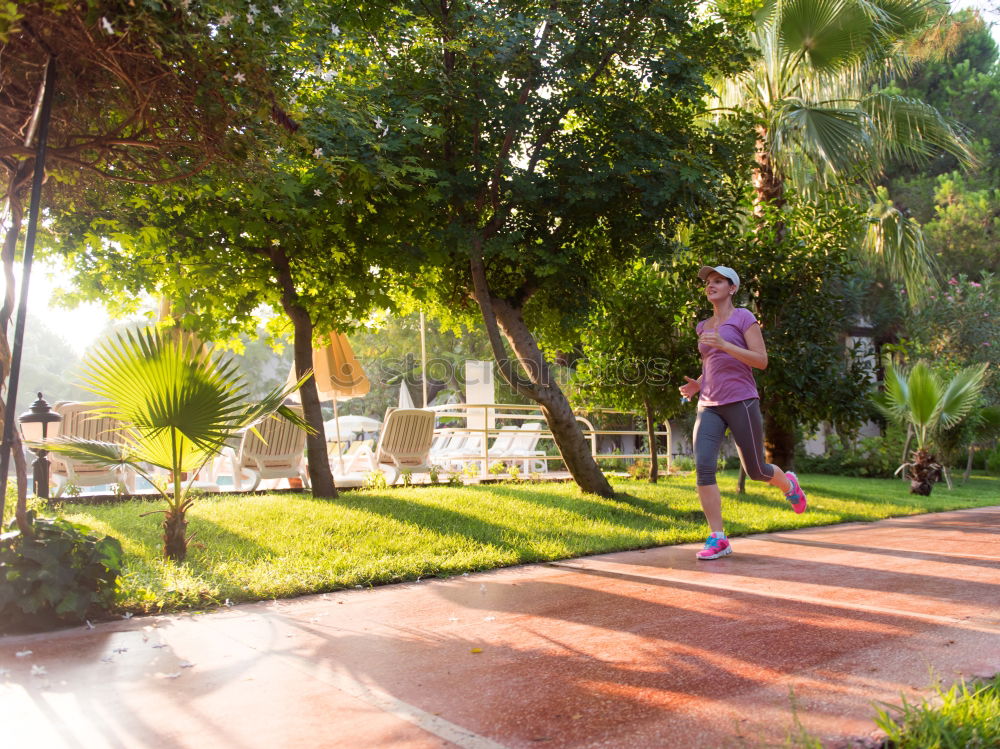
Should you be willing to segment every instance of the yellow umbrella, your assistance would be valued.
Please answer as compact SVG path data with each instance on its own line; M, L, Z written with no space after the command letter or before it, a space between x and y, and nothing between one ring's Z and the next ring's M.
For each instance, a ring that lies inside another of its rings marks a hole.
M338 447L341 441L339 424L337 420L337 401L362 396L369 392L370 382L354 355L346 336L333 330L329 335L329 343L319 348L313 348L312 354L314 375L320 400L333 400L335 428ZM294 362L289 375L289 383L293 384L297 381ZM343 472L343 461L338 449L338 458Z

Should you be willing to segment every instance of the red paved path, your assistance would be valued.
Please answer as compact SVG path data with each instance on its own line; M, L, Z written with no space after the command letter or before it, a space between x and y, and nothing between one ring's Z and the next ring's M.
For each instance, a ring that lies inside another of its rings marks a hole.
M0 638L0 745L5 749L179 747L248 749L259 747L782 747L794 726L790 695L793 687L801 723L830 746L873 730L871 700L897 700L899 693L926 694L933 674L944 680L1000 672L1000 507L736 538L733 557L698 564L691 545L613 554L432 581L237 607L212 614L139 618L45 635Z

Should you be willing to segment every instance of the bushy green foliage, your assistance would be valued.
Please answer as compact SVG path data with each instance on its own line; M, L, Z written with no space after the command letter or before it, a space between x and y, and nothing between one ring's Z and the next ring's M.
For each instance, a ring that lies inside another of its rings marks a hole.
M689 456L683 455L674 458L673 465L676 470L683 471L693 471L695 468L695 462L693 458Z
M1000 141L995 136L997 119L1000 114L1000 70L997 45L981 12L968 9L954 14L922 41L925 48L916 54L916 63L891 89L904 96L922 99L962 125L968 133L981 167L973 173L964 175L956 171L959 163L952 155L938 153L931 161L915 164L901 157L888 166L885 176L892 199L925 225L926 244L946 275L965 273L977 279L982 271L1000 271L1000 258L995 249L1000 224L995 217L1000 196L995 189L1000 168Z
M185 514L197 496L190 493L193 478L184 486L183 475L194 475L236 435L278 411L299 428L306 427L299 416L281 404L301 383L274 389L256 403L248 403L246 385L238 375L232 362L186 340L150 328L136 332L128 331L102 343L88 359L82 376L87 390L95 394L94 413L112 417L121 424L116 443L65 436L44 443L50 451L92 465L108 468L126 466L150 482L160 493L167 506L164 518L164 554L181 562L187 551ZM154 466L167 471L171 481L162 483L151 471Z
M986 470L992 475L1000 476L1000 446L987 454L985 465Z
M649 479L651 466L650 462L644 459L638 459L627 467L628 474L634 479Z
M60 518L40 518L32 510L28 513L31 535L25 535L11 522L10 531L0 537L0 621L23 625L79 622L114 605L118 577L122 567L123 551L118 540L109 536L98 537L92 534L88 527Z
M907 359L925 358L934 362L935 368L952 374L962 367L995 361L1000 344L1000 279L986 272L976 281L964 275L950 278L941 290L931 289L925 301L908 313L904 318L905 338L891 349ZM985 394L990 402L1000 402L1000 382L990 375Z
M378 491L388 488L388 483L385 474L380 470L371 472L365 477L364 488L366 489Z
M968 274L971 278L980 278L984 272L1000 272L1000 255L995 251L1000 237L1000 190L990 184L977 186L977 181L967 178L957 171L937 177L934 193L934 217L924 226L928 244L936 250L942 267L948 272Z
M934 704L924 699L920 704L909 704L904 694L900 705L887 705L885 709L879 709L876 723L887 736L887 745L900 749L944 749L948 748L983 749L1000 746L1000 674L983 684L968 684L963 680L944 692L939 686Z
M901 429L891 427L883 437L865 437L854 443L844 440L836 434L828 437L826 453L819 456L813 456L802 453L796 456L796 467L803 472L859 477L880 478L891 478L900 463L905 437Z
M7 525L15 516L17 504L17 489L16 482L12 479L8 482L3 516L0 520L0 529ZM46 512L48 505L47 500L33 495L26 497L25 504L26 511L33 511L37 514L42 514Z
M682 384L684 375L696 377L699 369L695 328L703 294L696 274L701 264L697 258L682 253L665 265L641 261L621 269L600 292L583 331L581 346L584 358L576 365L577 402L592 406L602 406L643 413L648 405L656 422L679 415L683 407L676 388Z
M809 430L825 420L834 423L841 432L856 428L867 417L871 365L860 352L847 351L842 335L854 325L855 300L851 282L857 276L852 258L861 226L861 210L830 195L824 204L809 203L797 195L788 195L788 203L780 210L764 205L767 221L761 230L726 211L712 216L712 221L704 221L692 232L691 244L708 263L732 266L740 273L742 284L734 302L748 306L760 322L769 357L768 369L756 373L771 461L787 467L794 450L796 426ZM779 242L776 227L780 225L783 239Z

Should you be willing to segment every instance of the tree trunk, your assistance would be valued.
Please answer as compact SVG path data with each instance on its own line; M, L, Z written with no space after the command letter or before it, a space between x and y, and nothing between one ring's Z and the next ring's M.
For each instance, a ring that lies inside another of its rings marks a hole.
M764 126L756 126L757 135L755 151L755 161L756 165L751 175L753 188L755 192L754 205L754 214L758 220L764 219L766 204L776 209L781 207L785 204L783 179L775 172L772 155L769 150L768 139L768 132ZM775 237L779 242L784 238L785 230L784 224L780 222L775 226Z
M776 465L783 470L793 469L795 441L794 429L781 422L773 415L776 409L767 406L763 416L764 426L764 440L765 456L769 463Z
M7 333L15 307L16 285L13 266L23 215L23 208L19 192L33 175L33 159L22 163L8 184L7 199L10 221L0 256L5 280L5 292L0 311L0 440L4 432L5 426L6 401L16 395L9 392L9 378L12 360L12 353ZM15 429L10 447L10 455L15 467L17 494L15 517L18 528L25 536L31 535L32 529L27 520L27 467L20 439Z
M779 209L785 204L783 179L776 173L768 141L768 130L759 124L756 129L755 164L751 177L754 190L754 214L758 221L758 227L762 228L767 212L766 208ZM776 416L777 410L764 403L763 398L761 404L763 410L765 453L768 461L786 470L792 467L795 445L794 430L779 422ZM786 236L786 227L782 221L777 220L773 227L775 241L780 244ZM744 492L745 480L741 470L741 484L740 493Z
M912 424L907 424L907 435L905 441L901 458L901 462L905 463L909 454L909 449L914 433ZM905 472L901 472L901 480L907 480Z
M651 464L649 480L651 484L656 484L658 479L658 458L656 440L655 436L656 426L652 410L650 403L647 398L644 402L646 416L647 432L647 437L650 447Z
M962 478L962 485L964 486L970 478L973 467L974 456L973 447L970 443L967 449L967 462Z
M538 403L551 431L563 461L581 490L609 498L615 496L611 486L592 455L588 441L585 437L565 395L552 375L537 343L524 321L521 309L493 297L486 291L482 296L477 288L476 300L480 305L500 371L516 391ZM496 333L498 324L518 359L520 371L527 375L526 381L507 358Z
M307 435L307 460L313 496L320 498L336 498L338 494L333 478L328 456L323 419L315 378L311 376L299 390L305 420L314 431ZM309 313L299 302L299 297L295 288L288 259L281 247L271 247L270 256L282 289L282 306L293 325L293 348L296 377L300 378L313 368L312 353L313 326Z
M666 457L666 465L668 478L670 476L673 468L672 455L673 442L672 437L672 428L669 418L665 422L666 440L667 444Z
M510 306L501 300L493 300L496 319L510 343L532 385L533 399L540 405L562 458L574 479L583 491L613 498L614 493L609 483L592 455L591 447L584 435L565 395L553 377L535 340L524 321L520 310Z
M183 562L186 558L188 544L186 534L187 522L185 509L171 509L167 510L163 523L164 534L163 536L165 557L179 563Z
M933 484L942 479L943 467L936 462L936 458L923 449L918 449L913 453L912 461L909 465L909 470L904 472L911 483L910 493L928 497L932 492Z
M737 492L740 496L746 494L746 483L747 475L745 470L741 462L739 470Z

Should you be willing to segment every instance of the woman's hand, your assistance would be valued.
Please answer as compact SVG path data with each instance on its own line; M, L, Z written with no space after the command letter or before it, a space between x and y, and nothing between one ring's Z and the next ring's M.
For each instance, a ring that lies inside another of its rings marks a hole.
M723 339L715 329L705 329L699 337L699 344L703 344L715 348L724 349L729 343L724 339Z
M700 391L700 385L698 381L685 376L686 383L679 387L679 391L683 397L689 399Z

